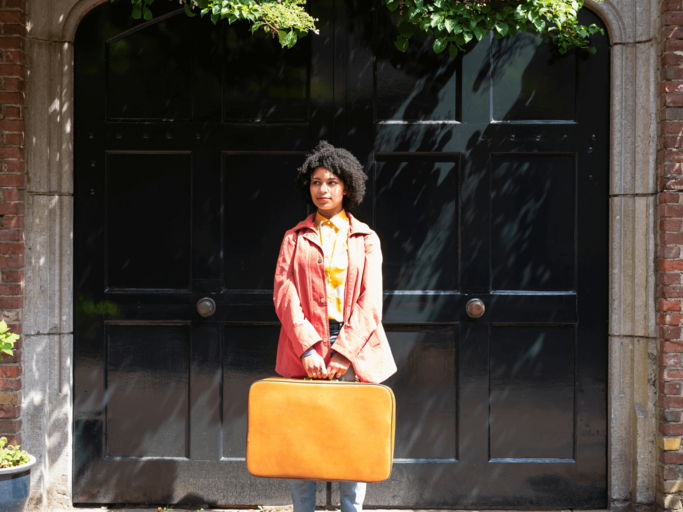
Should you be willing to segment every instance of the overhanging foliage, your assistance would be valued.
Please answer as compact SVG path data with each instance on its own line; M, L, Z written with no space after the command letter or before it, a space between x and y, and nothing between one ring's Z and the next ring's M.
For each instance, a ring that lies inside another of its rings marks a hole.
M603 30L594 24L587 26L580 25L577 18L579 10L583 7L583 0L381 0L388 9L399 14L398 28L399 32L395 44L400 51L406 51L410 39L417 31L435 37L433 48L437 54L448 49L450 56L454 59L474 37L479 41L490 31L498 38L509 36L514 37L517 32L528 32L545 38L552 37L553 42L563 54L572 48L585 48L594 53L596 48L590 45L590 36L598 32L604 34ZM195 8L202 16L209 15L214 23L226 18L230 24L240 19L250 23L252 32L261 29L278 38L281 46L290 48L310 31L318 33L314 20L305 10L306 0L179 0L189 17L196 16ZM152 12L150 7L155 0L131 0L133 7L133 18L152 19Z

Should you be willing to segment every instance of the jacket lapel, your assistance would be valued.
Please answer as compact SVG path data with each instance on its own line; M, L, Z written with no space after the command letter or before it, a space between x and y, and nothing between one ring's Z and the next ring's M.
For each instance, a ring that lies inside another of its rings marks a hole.
M305 219L297 224L294 228L295 231L299 232L302 237L307 239L322 250L322 247L316 231L314 222L315 214L314 212Z

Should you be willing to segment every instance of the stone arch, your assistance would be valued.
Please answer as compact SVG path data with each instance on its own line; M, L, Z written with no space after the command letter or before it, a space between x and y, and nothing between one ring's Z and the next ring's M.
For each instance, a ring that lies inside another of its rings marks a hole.
M24 399L22 409L24 447L37 457L31 506L38 508L71 508L71 474L74 439L71 405L72 304L73 255L72 240L73 218L73 43L79 23L90 10L109 0L28 0L27 127L26 254L24 376ZM654 369L647 356L655 354L654 269L656 169L656 55L655 28L659 12L656 0L606 0L600 4L590 0L585 4L606 22L612 48L610 202L610 367L608 396L609 454L608 460L610 505L615 508L654 504L655 487L655 442L654 391L647 381Z

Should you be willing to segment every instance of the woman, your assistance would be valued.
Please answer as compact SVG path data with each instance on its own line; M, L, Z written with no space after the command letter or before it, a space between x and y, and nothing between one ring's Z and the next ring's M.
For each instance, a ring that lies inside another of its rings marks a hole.
M282 325L279 341L276 371L287 378L339 379L378 383L384 381L397 370L381 323L382 311L382 259L379 240L376 233L345 210L359 204L363 199L367 177L357 159L349 152L321 141L299 170L297 185L304 199L316 207L317 211L285 233L275 273L274 292L275 308ZM314 512L317 486L311 481L292 481L293 512ZM342 512L361 511L365 494L366 483L340 482Z

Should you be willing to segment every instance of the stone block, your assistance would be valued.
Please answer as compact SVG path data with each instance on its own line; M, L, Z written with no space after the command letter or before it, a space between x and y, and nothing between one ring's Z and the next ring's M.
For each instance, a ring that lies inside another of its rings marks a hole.
M656 210L654 197L612 197L610 201L610 247L611 263L610 296L610 334L615 336L624 335L651 337L656 337L655 291L654 250L655 225L654 218Z
M31 504L57 510L71 508L69 493L71 486L72 417L71 400L71 364L73 349L73 335L39 335L29 337L25 345L25 364L27 371L24 377L24 398L22 409L24 448L37 458L37 464L32 473Z
M633 171L635 175L633 179L634 185L633 193L640 194L649 194L657 192L656 172L652 170L656 168L657 158L657 123L658 109L657 52L656 42L651 41L646 43L635 45L634 60L635 87L633 101L635 108L633 121L634 125L634 166Z
M632 194L647 194L656 192L657 125L658 107L656 43L652 42L641 44L612 47L612 70L613 90L611 108L611 161L610 190L611 195ZM631 74L628 80L623 79L623 73Z
M657 368L655 357L656 353L655 341L644 338L620 337L610 337L609 362L609 376L611 388L608 402L610 439L608 456L610 471L609 475L612 500L638 504L651 504L655 501L656 447L655 443L656 421L655 407L656 393L654 385Z
M73 198L69 196L28 195L26 206L25 308L24 313L24 333L28 335L52 333L68 333L72 331L72 280L73 268L72 246Z
M50 0L32 1L27 2L27 31L29 37L43 40L64 41L73 41L75 30L83 15L94 7L109 0Z
M622 19L621 14L614 6L612 3L602 2L599 3L592 0L586 0L584 6L597 13L605 23L607 27L608 35L612 44L623 43L626 39L626 32L625 34L627 20Z
M631 409L633 401L633 342L632 338L623 337L610 337L609 346L609 371L610 393L608 402L609 414L608 413L610 440L608 447L608 459L611 470L608 474L610 479L611 499L616 501L623 500L630 502L631 492L632 445L631 440Z
M611 48L611 75L612 87L610 117L610 195L619 195L626 194L635 189L634 176L635 164L633 160L633 151L635 136L634 130L635 108L633 100L636 82L634 74L635 56L635 48L631 46L618 45ZM626 73L629 78L624 77Z
M47 399L47 392L49 376L49 348L50 336L40 335L42 336L27 336L24 341L24 364L27 370L22 380L24 384L22 409L23 437L23 448L36 457L36 464L31 473L31 493L42 497L45 474L48 468L47 453L47 436L48 428L46 415L48 410Z
M31 40L27 52L29 67L27 79L27 95L30 99L30 108L26 109L27 136L26 141L26 187L29 192L50 193L73 193L73 46L66 43Z

